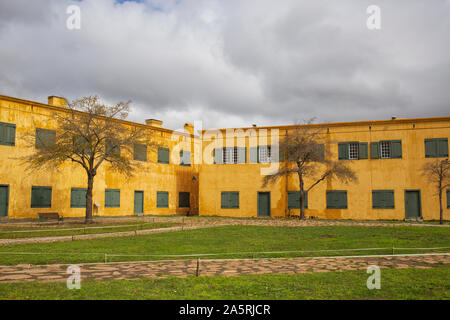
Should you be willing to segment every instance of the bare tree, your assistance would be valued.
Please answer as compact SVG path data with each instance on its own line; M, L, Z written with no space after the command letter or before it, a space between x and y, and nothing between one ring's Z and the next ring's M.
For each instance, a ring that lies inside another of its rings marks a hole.
M121 120L125 120L128 115L130 102L120 102L112 107L102 103L98 96L87 96L69 103L67 108L53 114L56 125L56 135L50 135L30 133L27 137L30 146L36 145L35 152L23 159L31 170L40 169L44 167L57 169L68 161L81 166L85 170L87 177L86 208L85 223L92 223L93 189L94 179L100 166L104 163L109 163L111 169L129 178L133 175L133 171L140 167L139 163L132 161L133 152L136 144L152 145L145 130L136 126L125 125Z
M437 159L433 161L425 163L422 168L422 175L428 178L429 181L435 185L436 196L437 195L439 199L440 211L440 224L443 224L443 213L442 194L444 190L450 187L450 163L448 159L441 160Z
M355 173L344 161L332 161L327 153L327 150L321 142L320 129L315 129L311 126L312 120L303 125L297 125L282 138L279 144L280 153L286 156L286 161L280 163L280 168L274 174L265 176L263 183L263 187L276 182L279 178L293 174L297 174L299 181L300 219L305 219L305 198L308 192L322 181L328 178L336 178L345 183L352 181L358 181ZM309 186L305 186L306 180L313 181Z

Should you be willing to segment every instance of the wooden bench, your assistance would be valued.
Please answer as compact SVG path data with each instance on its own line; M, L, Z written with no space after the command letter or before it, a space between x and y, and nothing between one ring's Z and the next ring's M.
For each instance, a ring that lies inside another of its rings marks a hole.
M63 217L60 217L58 213L56 212L47 212L43 213L38 213L38 222L44 222L48 220L57 220L58 222L63 221Z

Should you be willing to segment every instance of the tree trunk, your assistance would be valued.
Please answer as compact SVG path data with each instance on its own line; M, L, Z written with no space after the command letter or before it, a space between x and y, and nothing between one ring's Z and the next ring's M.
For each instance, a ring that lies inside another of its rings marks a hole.
M93 198L92 193L93 195L93 189L94 175L88 173L88 186L86 194L86 206L85 223L88 224L93 223Z
M300 195L300 218L301 220L305 219L304 204L304 183L303 178L301 173L300 172L298 173L299 177Z
M440 223L442 226L443 222L443 212L442 197L442 189L440 189L439 191L439 195L440 211Z

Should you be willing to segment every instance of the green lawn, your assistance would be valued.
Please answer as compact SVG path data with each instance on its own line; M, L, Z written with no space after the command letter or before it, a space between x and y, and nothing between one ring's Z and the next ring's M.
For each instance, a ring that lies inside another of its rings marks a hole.
M16 226L0 226L0 239L27 238L39 237L76 235L120 232L152 229L169 227L179 225L179 223L153 223L145 222L147 223L125 222L116 222L112 223L98 223L91 225L86 225L82 223L78 224L70 224L50 225L18 227Z
M0 265L9 265L23 263L39 264L64 263L102 262L104 258L104 253L108 253L108 261L174 259L170 257L142 257L138 256L122 257L112 257L111 254L134 254L173 255L207 253L214 253L219 254L213 258L235 257L246 258L252 257L251 252L265 251L312 250L333 250L345 248L402 247L450 247L450 229L437 227L409 227L405 226L387 227L345 226L297 227L242 226L226 226L210 228L144 235L49 243L19 244L0 247ZM255 257L270 256L274 257L299 256L352 255L357 254L390 254L392 249L372 251L328 251L315 253L307 252L302 253L282 254L271 253L266 255L256 254ZM6 252L42 252L46 255L2 254ZM397 253L422 252L418 251L395 251ZM250 252L235 256L234 252ZM449 252L447 249L440 252Z
M256 299L446 299L450 299L450 267L428 269L381 269L381 290L368 290L366 286L368 275L365 270L291 275L258 275L234 277L201 277L130 280L119 280L103 282L88 281L82 282L80 290L68 290L65 283L40 283L36 282L0 284L0 299L151 299L243 299L247 300Z

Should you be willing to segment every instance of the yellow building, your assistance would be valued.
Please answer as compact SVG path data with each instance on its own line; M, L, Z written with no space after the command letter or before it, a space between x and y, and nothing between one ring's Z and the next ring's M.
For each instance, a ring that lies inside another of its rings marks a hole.
M34 132L41 129L54 130L55 126L52 115L56 112L63 112L66 105L65 99L50 96L47 104L39 103L0 95L0 216L6 216L10 218L36 218L40 212L56 212L65 217L83 217L86 211L77 200L87 186L86 174L82 166L69 164L62 166L58 171L42 170L32 173L25 171L26 166L18 159L35 150L28 147L24 138L27 132ZM185 124L185 131L174 135L174 131L161 128L162 121L149 119L145 125L123 121L124 124L143 127L152 132L152 136L160 140L161 149L148 149L142 163L144 167L129 180L109 169L107 162L100 166L94 181L93 200L94 204L94 216L109 216L143 214L185 214L190 210L197 210L198 192L198 166L189 162L180 165L179 150L191 151L194 143L193 129L190 124ZM178 146L178 156L168 157L164 149L175 150Z
M276 183L262 188L263 176L274 171L282 159L277 160L277 143L293 126L257 127L201 131L201 136L196 136L192 125L186 123L184 133L162 128L162 121L148 119L145 124L123 121L126 125L143 127L157 137L161 145L158 150L148 149L143 160L144 167L130 180L108 169L107 163L101 166L94 183L94 215L103 216L146 214L185 214L190 211L202 215L245 217L267 216L282 217L299 214L298 203L298 176L283 177ZM439 219L439 205L434 188L422 174L420 169L425 162L448 157L448 138L450 134L450 117L407 119L320 124L310 125L320 131L327 155L338 161L348 161L358 177L358 183L343 184L336 180L325 180L310 191L307 197L306 216L327 219L403 219L408 218ZM82 168L69 163L55 171L26 172L19 158L33 151L22 139L27 133L42 129L56 130L51 116L55 112L65 112L65 99L50 96L48 104L44 104L0 95L0 216L11 218L37 218L37 214L43 212L57 212L65 217L79 217L84 215L84 209L78 201L86 187L86 174ZM444 219L450 219L450 191L444 193Z

